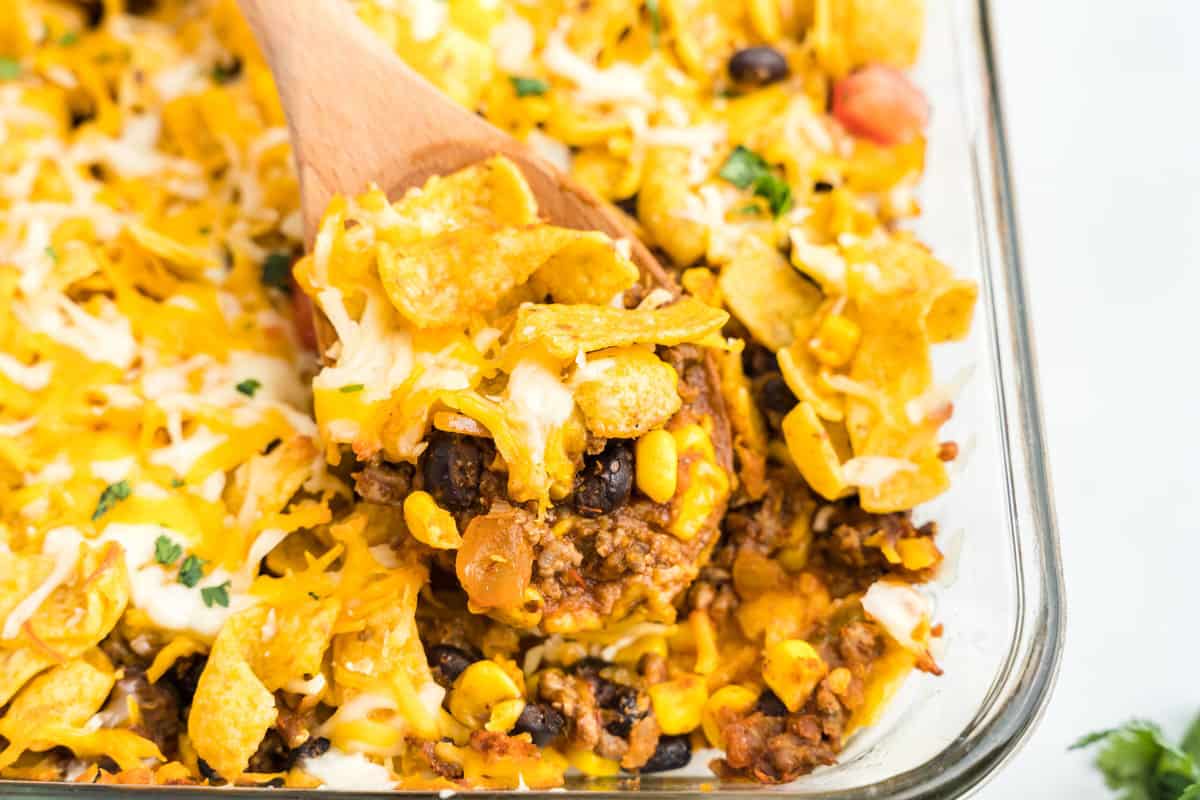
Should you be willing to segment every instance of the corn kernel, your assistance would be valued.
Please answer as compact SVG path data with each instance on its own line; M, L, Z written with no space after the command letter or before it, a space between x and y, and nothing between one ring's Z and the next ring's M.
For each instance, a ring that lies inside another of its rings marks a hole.
M790 711L797 711L802 707L829 669L809 643L799 639L790 639L781 641L767 648L765 652L762 672L764 680Z
M655 634L650 634L640 637L617 652L614 658L614 663L630 666L635 666L639 663L643 656L649 653L657 654L665 659L669 653L668 645L665 637Z
M493 661L483 660L471 664L456 680L450 692L449 709L454 718L463 724L474 729L482 728L491 718L493 710L503 702L522 698L521 688L505 668Z
M720 733L726 719L744 714L754 707L758 699L758 693L746 687L738 685L728 685L722 687L712 694L704 706L702 714L702 728L710 744L716 747L724 747Z
M335 746L341 749L364 752L380 755L393 755L398 752L397 747L404 743L401 731L392 724L369 719L359 719L337 724L330 737Z
M671 533L681 540L687 541L695 537L704 526L718 504L723 501L729 490L729 476L716 462L715 452L708 432L700 424L689 424L672 431L679 455L689 453L699 456L690 461L686 488L674 498L672 521L670 527Z
M827 679L829 687L832 692L840 697L845 696L849 689L852 679L852 673L846 667L838 667L831 671Z
M639 489L656 503L667 503L674 495L677 487L678 455L675 438L667 431L659 429L645 434L636 443L636 482Z
M827 314L808 343L809 349L818 360L831 367L840 367L849 362L857 349L861 338L861 330L857 323L842 314Z
M935 544L928 538L907 538L898 540L896 547L901 562L905 569L912 570L924 569L934 565L938 561L939 554Z
M620 771L620 764L616 761L604 758L589 750L579 749L569 749L566 754L568 763L585 775L591 777L609 777L617 775Z
M453 517L448 511L441 509L429 493L422 491L417 491L408 495L403 504L405 522L412 536L420 542L437 549L457 549L463 544Z
M513 728L524 709L526 704L525 699L513 699L500 702L493 708L489 719L484 727L486 731L505 733Z
M716 637L716 632L709 616L705 611L697 610L692 612L689 618L695 643L696 653L696 673L707 676L715 670L719 663L719 655Z
M674 679L652 686L648 689L655 715L664 734L673 735L687 733L700 725L702 712L708 697L707 687L703 677L692 674L682 674Z

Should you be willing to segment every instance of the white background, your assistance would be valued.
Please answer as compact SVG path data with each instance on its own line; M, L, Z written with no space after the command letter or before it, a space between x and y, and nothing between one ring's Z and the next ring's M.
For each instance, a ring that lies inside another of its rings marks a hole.
M1200 8L1199 0L993 0L1026 269L1033 307L1040 377L1065 567L1068 602L1067 646L1056 691L1041 725L1025 747L978 796L984 800L1105 797L1088 755L1064 752L1074 737L1134 716L1153 718L1177 736L1200 707L1200 352Z

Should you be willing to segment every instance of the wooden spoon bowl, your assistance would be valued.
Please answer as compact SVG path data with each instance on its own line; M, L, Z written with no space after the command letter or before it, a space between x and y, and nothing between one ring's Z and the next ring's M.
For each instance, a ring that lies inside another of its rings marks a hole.
M479 117L455 104L406 64L358 18L345 0L238 0L268 62L288 121L299 178L306 245L310 247L325 209L334 195L358 195L374 181L394 199L433 176L448 174L497 154L507 156L522 170L538 202L541 214L555 225L582 230L597 230L630 242L632 258L642 271L645 284L679 292L675 282L625 224L617 211L521 143ZM317 319L318 344L322 352L332 343L327 322Z

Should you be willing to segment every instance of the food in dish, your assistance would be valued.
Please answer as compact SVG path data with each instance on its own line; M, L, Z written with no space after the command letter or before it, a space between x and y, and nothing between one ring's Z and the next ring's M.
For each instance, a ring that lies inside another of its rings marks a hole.
M940 566L935 524L914 525L910 510L946 491L957 446L938 435L953 409L953 388L933 379L930 348L968 334L976 292L903 228L915 214L929 106L904 71L916 58L923 15L919 0L524 3L426 0L354 2L354 10L379 36L452 97L523 140L627 213L631 231L659 253L667 273L639 270L620 241L544 223L519 171L503 158L480 163L390 201L377 190L333 201L309 255L301 256L297 190L281 113L269 75L232 0L64 2L17 0L0 10L0 426L0 777L14 779L431 789L557 787L571 771L590 776L649 774L686 766L702 748L720 779L781 783L835 761L847 737L871 722L912 668L938 673L931 603L921 587Z

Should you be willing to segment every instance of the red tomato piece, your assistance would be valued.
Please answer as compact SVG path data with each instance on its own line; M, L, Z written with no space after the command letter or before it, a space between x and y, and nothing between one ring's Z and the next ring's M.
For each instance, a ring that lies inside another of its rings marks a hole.
M921 135L929 121L930 107L922 91L902 71L883 65L869 65L836 82L833 89L832 115L853 135L886 147L905 144Z

